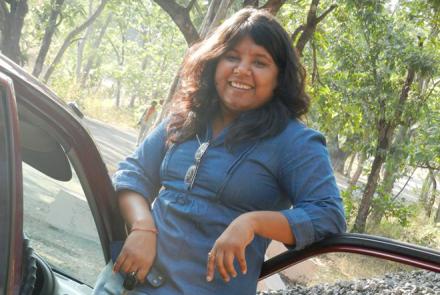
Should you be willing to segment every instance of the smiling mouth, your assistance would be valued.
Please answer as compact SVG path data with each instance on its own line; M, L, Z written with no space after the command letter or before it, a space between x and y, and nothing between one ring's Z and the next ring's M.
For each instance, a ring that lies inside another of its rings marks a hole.
M228 82L230 83L228 84L234 88L236 88L242 90L249 90L253 88L252 86L245 84L237 82L231 81L232 82Z

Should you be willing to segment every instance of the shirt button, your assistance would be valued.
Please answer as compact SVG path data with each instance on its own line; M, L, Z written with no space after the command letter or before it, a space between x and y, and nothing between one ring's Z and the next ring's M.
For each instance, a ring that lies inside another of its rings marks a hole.
M177 203L181 205L185 205L186 203L185 197L183 196L179 196L177 199Z

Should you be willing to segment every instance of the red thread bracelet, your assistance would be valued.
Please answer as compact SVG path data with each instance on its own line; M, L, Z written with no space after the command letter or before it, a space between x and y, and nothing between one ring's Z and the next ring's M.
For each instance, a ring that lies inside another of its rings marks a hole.
M140 228L134 227L132 228L131 228L130 232L136 231L140 231L151 232L157 235L158 233L157 229L151 228L150 229L146 228Z

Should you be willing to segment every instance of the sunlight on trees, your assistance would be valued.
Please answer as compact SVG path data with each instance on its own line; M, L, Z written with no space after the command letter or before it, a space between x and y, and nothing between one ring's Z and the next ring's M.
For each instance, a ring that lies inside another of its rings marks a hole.
M89 116L95 116L110 123L134 127L145 107L153 101L169 100L178 82L179 67L188 46L202 38L225 18L245 5L269 9L287 29L308 71L308 90L313 98L312 110L306 119L309 126L320 130L325 134L335 170L347 186L342 188L351 230L359 232L378 232L390 236L413 232L417 225L427 223L431 226L425 240L432 246L440 247L440 240L431 238L433 233L440 237L440 118L440 2L436 0L341 1L321 0L303 0L290 2L281 0L255 1L212 0L208 1L186 0L123 1L105 0L42 0L10 1L0 0L0 51L46 82L66 101L75 100ZM411 200L403 200L404 189L417 178L420 183L419 190L411 192ZM399 233L390 229L390 224L401 229ZM419 242L424 238L419 236L413 238Z

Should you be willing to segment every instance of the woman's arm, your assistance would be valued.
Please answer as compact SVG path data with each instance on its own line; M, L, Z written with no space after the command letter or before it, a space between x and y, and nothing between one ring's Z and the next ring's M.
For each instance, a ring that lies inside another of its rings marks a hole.
M290 136L291 143L285 144L285 152L280 154L280 166L277 179L283 192L285 192L293 207L279 212L269 211L258 211L246 213L240 216L233 221L215 243L208 260L207 281L213 280L215 267L225 281L229 281L229 275L235 276L236 272L233 266L233 260L237 259L242 271L246 272L245 249L252 241L255 234L270 239L279 241L298 250L303 248L330 235L345 231L345 221L342 203L330 163L324 137L316 131L304 128L294 136Z
M113 267L114 272L122 271L128 273L133 272L137 272L136 276L139 282L143 282L153 263L156 255L156 235L157 233L154 221L148 203L144 197L133 191L127 190L123 190L118 193L118 200L121 213L129 229L129 233L121 251Z
M295 244L295 238L290 228L288 220L282 213L274 211L255 211L242 214L232 222L216 241L212 249L208 255L207 276L207 281L212 281L216 267L223 279L228 282L231 276L236 278L237 274L233 264L234 259L236 258L244 275L247 271L247 267L245 257L245 249L251 243L254 238L255 234L265 238L279 241L289 245Z

